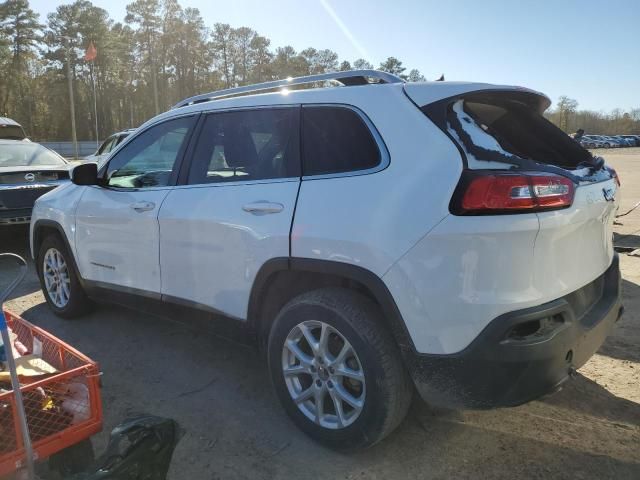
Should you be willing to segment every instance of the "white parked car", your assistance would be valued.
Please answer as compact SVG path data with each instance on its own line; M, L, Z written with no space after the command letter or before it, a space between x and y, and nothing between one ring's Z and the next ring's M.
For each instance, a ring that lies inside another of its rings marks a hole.
M91 162L97 162L99 163L105 160L114 149L126 138L136 130L134 129L129 129L115 133L110 136L105 140L102 143L94 153L84 158L84 161Z
M612 224L619 199L616 173L541 116L551 101L540 93L519 87L457 82L407 83L392 75L375 71L351 71L273 82L196 96L144 124L115 151L103 167L85 163L72 170L72 183L38 199L31 222L31 247L48 305L61 317L75 317L87 311L91 298L112 299L139 307L188 308L215 321L226 317L253 334L265 349L276 394L295 423L313 438L338 450L371 446L391 432L406 415L414 389L429 403L450 407L481 408L521 404L558 389L597 350L621 314L619 268L612 244ZM278 87L331 81L339 86L279 91Z

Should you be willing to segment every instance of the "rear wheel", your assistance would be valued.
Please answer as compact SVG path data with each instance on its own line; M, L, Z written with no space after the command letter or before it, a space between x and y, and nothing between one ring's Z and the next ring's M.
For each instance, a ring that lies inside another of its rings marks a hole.
M284 408L295 424L313 438L329 447L340 450L354 450L368 447L378 442L394 430L405 416L411 400L413 389L411 381L402 363L399 350L393 338L384 326L379 309L372 301L354 292L336 288L327 288L303 294L290 301L277 316L270 332L268 348L269 366L273 383Z
M51 309L58 315L64 318L74 318L86 313L90 308L91 304L84 291L77 276L68 250L58 235L52 235L45 238L40 247L37 260L38 264L38 272L41 285L45 298Z

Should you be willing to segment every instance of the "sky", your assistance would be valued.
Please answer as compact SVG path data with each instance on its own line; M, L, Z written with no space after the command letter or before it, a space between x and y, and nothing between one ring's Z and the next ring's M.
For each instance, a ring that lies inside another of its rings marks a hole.
M318 49L328 48L338 53L341 61L365 58L376 66L390 55L399 58L408 69L417 68L431 81L444 73L447 80L464 80L525 86L546 93L555 103L561 94L576 99L580 109L601 110L640 108L640 0L538 0L534 2L498 0L461 0L455 1L437 0L179 0L182 7L198 7L207 26L212 27L216 22L229 23L234 27L247 26L270 38L272 48L289 44L299 51L310 46ZM114 20L123 21L128 0L91 0L94 4L107 10ZM52 2L48 0L31 0L30 4L43 18L59 4L72 2Z

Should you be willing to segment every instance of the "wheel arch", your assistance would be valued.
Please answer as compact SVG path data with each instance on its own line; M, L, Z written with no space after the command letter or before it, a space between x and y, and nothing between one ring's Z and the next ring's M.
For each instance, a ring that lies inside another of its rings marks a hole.
M391 294L380 277L374 273L362 267L342 262L316 259L283 257L269 260L262 267L257 274L250 294L247 319L252 329L256 332L260 346L265 346L271 324L280 309L292 298L307 291L330 286L337 286L357 291L373 300L381 309L386 323L401 350L416 350L397 306Z
M63 227L58 222L47 219L40 219L35 222L32 231L32 242L33 248L32 255L38 275L40 271L40 266L38 261L38 253L44 239L51 234L57 234L61 239L69 255L72 267L78 279L84 288L84 282L77 266L73 251Z

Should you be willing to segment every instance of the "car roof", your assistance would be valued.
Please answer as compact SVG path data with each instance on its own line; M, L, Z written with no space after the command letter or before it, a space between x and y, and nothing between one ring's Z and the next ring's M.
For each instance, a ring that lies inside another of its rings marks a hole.
M110 134L107 138L110 138L116 136L124 135L128 135L135 131L137 129L133 128L130 128L132 129L127 129Z
M17 126L21 127L21 125L19 123L12 119L7 117L0 117L0 125L6 125Z
M149 120L138 128L141 130L159 121L191 113L242 108L294 105L304 103L316 103L356 104L365 99L379 100L385 91L389 95L406 98L407 93L416 104L424 105L451 97L479 91L504 91L525 92L539 97L541 110L546 109L552 102L542 93L522 87L471 82L434 81L430 82L402 82L391 83L376 83L341 86L287 90L286 85L277 91L253 93L207 100L202 100L197 103L187 104L188 98L175 107ZM214 97L218 92L211 92Z

